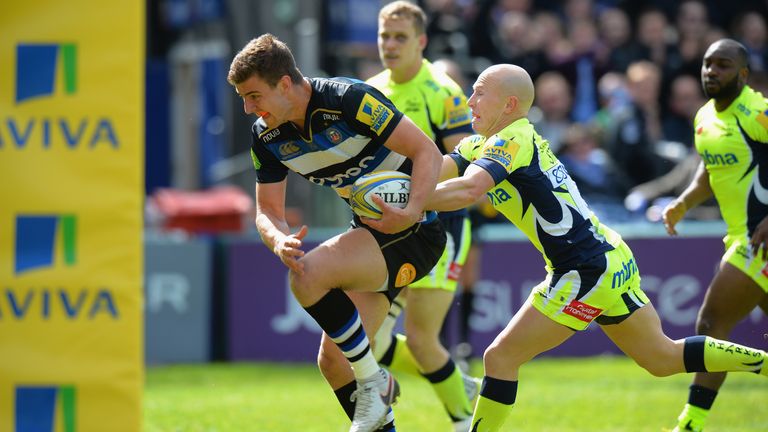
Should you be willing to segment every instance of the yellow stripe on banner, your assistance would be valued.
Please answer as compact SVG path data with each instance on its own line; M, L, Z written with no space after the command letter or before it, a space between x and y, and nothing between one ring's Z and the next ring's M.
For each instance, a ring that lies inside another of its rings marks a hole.
M3 3L0 25L6 37L0 38L0 169L5 187L0 188L0 289L0 431L31 431L40 418L50 419L56 432L135 432L141 430L141 400L143 379L142 264L145 40L145 1L121 1L114 2L29 0Z

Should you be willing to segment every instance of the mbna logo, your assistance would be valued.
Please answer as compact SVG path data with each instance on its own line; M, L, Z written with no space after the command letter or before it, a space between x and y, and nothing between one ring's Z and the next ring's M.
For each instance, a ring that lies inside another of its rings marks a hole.
M76 432L76 388L71 385L50 386L40 385L31 385L27 386L15 386L15 432Z
M733 153L726 153L722 154L716 153L710 153L709 151L705 150L701 157L704 162L706 166L723 166L736 164L739 162L737 156Z
M15 100L17 104L33 98L53 95L56 88L57 79L61 82L64 94L71 95L77 91L77 48L75 44L67 43L63 44L17 44L16 80L16 93Z

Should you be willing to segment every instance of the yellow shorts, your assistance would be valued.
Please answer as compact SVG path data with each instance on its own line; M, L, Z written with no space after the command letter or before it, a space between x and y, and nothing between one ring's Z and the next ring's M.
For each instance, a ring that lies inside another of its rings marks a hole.
M640 287L640 278L637 265L632 253L628 246L623 241L616 249L597 256L575 269L551 272L545 280L534 288L529 299L535 308L553 320L575 330L584 330L593 320L602 325L617 324L629 317L634 311L649 303L649 299Z
M467 257L471 239L471 226L469 218L460 215L450 217L446 219L441 219L447 235L447 243L442 255L437 263L428 274L417 281L409 285L409 289L442 289L452 292L456 291L460 274Z
M752 253L752 249L747 238L743 237L738 239L728 238L725 240L726 244L726 251L721 261L727 262L742 271L753 280L768 294L768 262L761 258L761 252L756 256Z

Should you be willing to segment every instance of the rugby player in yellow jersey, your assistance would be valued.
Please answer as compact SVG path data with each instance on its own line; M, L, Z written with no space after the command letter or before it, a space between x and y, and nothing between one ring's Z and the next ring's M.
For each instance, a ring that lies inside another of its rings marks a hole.
M444 156L441 180L426 207L438 210L452 210L469 206L485 193L497 210L516 225L542 254L548 274L484 353L485 376L472 420L471 432L499 431L509 415L517 393L519 367L537 355L558 346L594 321L619 348L654 376L666 376L683 372L745 371L768 375L768 367L763 368L768 353L705 336L671 340L663 333L658 315L641 288L638 266L630 249L617 233L601 223L588 207L565 169L526 117L534 99L534 88L529 74L519 66L504 64L491 66L478 76L467 104L472 109L473 129L479 134L462 140L452 154ZM600 429L590 418L589 430ZM509 257L513 272L515 257Z
M377 360L394 372L403 372L423 375L432 385L457 431L467 431L472 413L472 402L479 390L479 385L468 376L463 375L440 340L440 331L454 298L459 278L470 244L470 224L467 211L441 212L439 216L448 236L446 248L438 263L429 274L408 286L393 303L390 312L375 337L373 348ZM366 81L386 96L428 136L432 139L443 154L450 153L461 139L472 134L470 113L463 90L458 84L422 56L428 40L425 33L426 15L420 7L407 1L396 1L386 5L380 10L378 20L378 47L381 63L387 69ZM407 311L404 321L405 336L392 333L396 320L407 303Z
M695 178L682 194L663 210L663 220L669 235L678 234L675 227L688 210L715 196L726 224L725 251L719 270L710 284L697 318L696 329L697 334L720 338L729 337L732 329L758 305L768 312L768 263L766 259L768 234L768 101L763 95L746 85L748 74L747 52L744 46L734 40L722 39L710 45L703 58L701 78L705 93L710 99L698 112L694 121L695 146L702 159ZM679 417L675 431L702 431L709 411L726 376L725 372L715 373L697 373L690 388L688 401Z

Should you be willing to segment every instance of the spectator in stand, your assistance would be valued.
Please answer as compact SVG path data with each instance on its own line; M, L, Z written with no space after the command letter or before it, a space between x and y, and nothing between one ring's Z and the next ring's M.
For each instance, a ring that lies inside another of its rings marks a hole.
M604 45L603 47L605 59L608 69L614 71L625 72L630 64L642 58L642 48L632 37L632 29L629 18L623 10L616 8L608 8L601 12L598 19L598 25L600 37Z
M558 72L550 71L543 74L535 81L536 105L531 109L530 116L531 120L544 138L548 140L549 145L553 152L557 152L561 147L562 137L565 131L571 124L570 112L572 108L571 88L566 79Z
M424 9L428 18L426 33L429 43L425 51L425 57L432 58L447 56L458 58L465 58L469 56L469 41L467 35L464 7L459 0L425 0Z
M495 63L509 63L518 65L528 70L534 79L544 71L550 68L545 54L540 48L539 35L534 29L530 18L526 13L514 11L507 11L501 18L496 39L497 55L490 60Z
M564 62L570 57L573 50L571 44L565 37L563 24L560 18L554 13L545 11L536 13L533 18L533 31L536 32L540 49L544 52L546 59L549 64L559 64Z
M759 72L768 71L768 34L766 30L766 22L764 17L757 12L752 11L744 14L739 20L735 32L736 39L744 45L747 51L749 67L752 72Z
M645 60L631 64L627 72L627 84L631 100L631 106L617 122L616 127L609 139L609 152L621 170L627 174L631 185L634 186L651 180L662 174L665 170L661 159L655 152L655 145L661 137L661 124L659 100L660 76L659 68L654 64Z
M574 90L574 101L572 113L573 120L579 122L589 122L598 110L596 83L606 70L605 64L601 62L597 54L598 43L597 30L593 21L589 20L581 20L571 23L569 34L569 39L573 45L573 52L571 58L556 67L566 78Z
M474 16L469 18L469 21L473 23L470 27L469 31L470 47L470 55L477 57L482 57L490 60L494 62L498 52L498 48L496 36L499 32L500 24L502 18L506 12L517 12L526 14L531 12L531 0L478 0Z
M605 149L610 152L612 150L606 146L611 144L611 139L617 126L618 120L624 117L626 112L631 108L631 101L627 87L625 74L617 72L608 72L600 78L597 85L598 89L600 108L592 121L600 135Z
M569 175L577 185L581 194L591 205L595 212L601 220L620 220L624 218L623 200L629 188L628 182L623 172L619 170L606 152L600 148L596 131L577 123L567 128L563 141L563 146L557 157L565 167Z
M638 20L637 39L643 50L642 58L651 61L661 69L662 75L662 83L660 93L661 100L666 100L669 90L669 83L672 77L679 75L684 63L677 46L673 41L674 35L666 16L660 9L652 8L642 12Z
M697 0L687 0L680 3L676 17L676 29L678 36L677 48L680 53L682 62L681 67L677 72L698 75L701 63L701 59L708 44L705 40L709 31L711 26L709 21L708 10L704 3Z
M672 81L669 102L668 111L663 120L662 125L663 136L665 140L674 141L684 144L688 149L692 149L693 143L693 121L696 111L706 102L698 79L690 75L683 74L677 77Z

